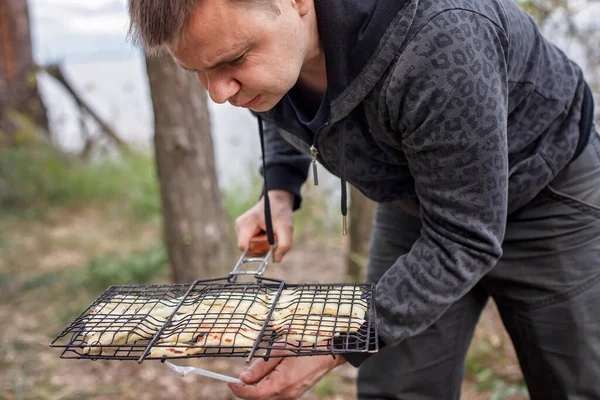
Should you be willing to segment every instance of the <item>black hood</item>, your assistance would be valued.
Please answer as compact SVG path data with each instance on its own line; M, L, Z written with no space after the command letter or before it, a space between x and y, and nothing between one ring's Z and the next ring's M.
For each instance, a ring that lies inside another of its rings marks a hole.
M341 0L315 0L315 6L321 44L325 53L327 69L328 91L332 100L351 85L374 55L380 44L382 38L400 10L407 4L409 0L361 0L357 1Z

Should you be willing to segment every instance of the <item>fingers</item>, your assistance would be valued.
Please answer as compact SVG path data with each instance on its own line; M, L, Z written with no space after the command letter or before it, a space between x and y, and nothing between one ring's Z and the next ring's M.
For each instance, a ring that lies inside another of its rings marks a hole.
M329 356L316 356L312 357L286 358L282 357L272 358L266 362L261 360L250 367L251 377L246 377L243 373L240 378L246 383L240 384L229 383L229 387L237 397L247 400L274 400L297 399L311 387L322 378L322 376L335 367L336 361ZM276 352L284 353L283 349Z
M240 379L247 384L251 384L255 383L259 381L267 375L283 360L280 356L275 358L271 358L267 361L260 359L255 361L240 375Z
M278 224L276 229L274 226L274 232L277 239L277 245L275 249L274 256L274 262L280 262L285 254L290 251L292 247L293 229L293 223L287 223L283 222L285 223Z
M274 262L280 262L285 254L291 250L293 237L293 222L294 224L293 213L294 195L288 192L281 190L271 190L268 194L272 207L273 229L277 239L277 246L275 250L274 257Z
M241 251L245 251L249 244L251 239L265 229L264 225L264 221L257 209L260 203L236 219L235 227L238 241L238 246Z
M293 238L293 205L294 197L291 193L280 190L272 190L268 193L271 204L271 215L274 233L277 239L277 245L275 249L274 256L275 262L280 262L285 254L291 250ZM248 246L251 238L258 234L262 231L266 231L264 211L264 201L262 198L257 204L237 219L235 225L239 250L244 251Z
M241 384L228 383L228 386L237 397L248 400L258 400L269 399L277 395L276 380L270 380L268 376L281 362L282 358L270 358L267 362L261 359L257 360L240 375L240 379L245 383ZM253 385L258 382L258 385Z
M272 396L265 391L262 387L260 389L258 386L242 384L234 383L228 383L228 386L234 395L238 398L246 400L263 400L268 399Z

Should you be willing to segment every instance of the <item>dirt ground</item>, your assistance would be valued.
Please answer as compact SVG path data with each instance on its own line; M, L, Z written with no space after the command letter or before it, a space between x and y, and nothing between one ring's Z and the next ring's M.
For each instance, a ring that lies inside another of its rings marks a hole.
M106 361L68 360L59 358L60 349L48 347L53 338L100 293L71 287L65 290L64 277L82 267L89 257L111 251L127 252L146 248L161 237L158 223L147 223L134 229L126 222L108 218L105 210L83 208L50 216L47 221L33 221L26 223L4 222L0 229L0 399L130 399L143 400L191 398L198 399L234 399L226 385L219 381L196 376L181 378L157 361L146 361L140 365L133 361ZM523 399L522 395L515 395L509 390L499 391L497 383L516 385L522 380L512 347L492 303L486 309L478 326L470 353L472 360L463 385L463 399ZM296 246L283 263L268 267L267 276L285 278L289 283L338 282L343 272L343 242L341 236L326 243L306 240ZM322 399L337 400L355 398L356 369L345 365L334 371L303 397L304 400ZM244 359L199 359L191 364L236 377L245 365Z

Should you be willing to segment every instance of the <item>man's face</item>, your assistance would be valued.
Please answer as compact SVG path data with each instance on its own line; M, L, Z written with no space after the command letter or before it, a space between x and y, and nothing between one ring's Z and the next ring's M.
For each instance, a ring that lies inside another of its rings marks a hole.
M277 0L281 12L280 16L265 6L251 5L241 5L231 0L200 0L191 17L185 30L187 39L181 45L168 47L170 52L181 66L195 73L200 82L208 92L212 100L217 103L229 102L235 106L248 108L259 112L268 110L275 106L294 85L298 79L305 55L306 34L305 21L295 5L295 0Z

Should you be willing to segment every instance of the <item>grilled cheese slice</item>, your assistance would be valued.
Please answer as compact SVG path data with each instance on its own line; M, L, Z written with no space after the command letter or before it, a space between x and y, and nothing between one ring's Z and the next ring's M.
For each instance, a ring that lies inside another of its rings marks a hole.
M179 342L168 342L160 344L152 348L150 352L150 357L156 358L171 357L181 357L204 353L219 352L224 349L229 349L239 351L250 351L253 347L258 336L259 332L251 329L244 329L232 332L211 332L204 335L199 335L197 339L191 344L187 346L181 346Z

